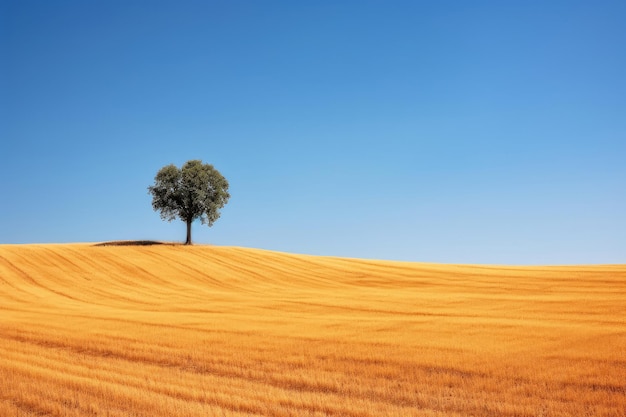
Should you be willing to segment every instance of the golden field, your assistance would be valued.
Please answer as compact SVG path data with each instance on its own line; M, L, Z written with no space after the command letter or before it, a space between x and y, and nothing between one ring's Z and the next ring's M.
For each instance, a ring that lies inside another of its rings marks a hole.
M307 256L231 247L163 245L141 246L98 246L91 244L63 245L0 245L0 416L461 416L626 416L626 265L604 266L535 267L473 266L391 262Z

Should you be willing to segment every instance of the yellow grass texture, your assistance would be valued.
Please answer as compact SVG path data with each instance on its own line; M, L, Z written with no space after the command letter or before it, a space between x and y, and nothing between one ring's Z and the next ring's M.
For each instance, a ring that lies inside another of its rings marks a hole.
M77 244L69 245L0 245L0 416L413 416L626 416L626 266L536 267L463 266L371 261L294 255L231 247L157 245L151 246L100 246Z

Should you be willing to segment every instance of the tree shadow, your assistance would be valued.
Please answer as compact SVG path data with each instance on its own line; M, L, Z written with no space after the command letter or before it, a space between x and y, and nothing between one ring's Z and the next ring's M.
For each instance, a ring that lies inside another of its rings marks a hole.
M166 244L171 245L173 244L164 242L149 240L131 240L129 241L113 241L98 243L93 246L143 246L162 245Z

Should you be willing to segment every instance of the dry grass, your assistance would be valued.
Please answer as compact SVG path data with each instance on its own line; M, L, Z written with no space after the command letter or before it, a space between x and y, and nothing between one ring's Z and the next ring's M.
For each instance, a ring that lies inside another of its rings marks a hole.
M3 245L0 253L0 416L497 416L626 416L626 266L523 268L418 264L301 256L230 247L189 247L170 245L95 246L79 245Z

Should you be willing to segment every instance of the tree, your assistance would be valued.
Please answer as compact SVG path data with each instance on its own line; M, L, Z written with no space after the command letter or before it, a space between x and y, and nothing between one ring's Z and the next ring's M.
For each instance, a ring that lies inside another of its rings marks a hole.
M160 169L156 175L154 185L148 187L148 191L152 196L152 206L155 211L159 211L161 219L169 221L179 218L186 223L187 229L186 245L191 245L191 225L194 220L199 219L210 227L220 216L220 209L227 203L230 196L228 192L228 181L211 164L203 164L201 160L190 160L183 165L181 169L172 164L166 166Z

